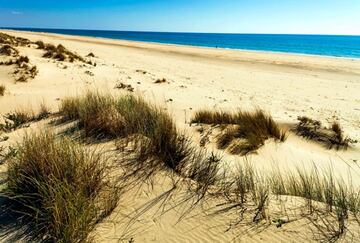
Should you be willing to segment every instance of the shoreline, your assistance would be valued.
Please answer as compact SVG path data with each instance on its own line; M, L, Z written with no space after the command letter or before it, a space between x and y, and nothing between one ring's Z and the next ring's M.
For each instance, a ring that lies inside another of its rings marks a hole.
M33 32L1 31L12 36L15 54L8 56L0 55L0 61L17 60L13 65L0 65L0 85L6 88L0 99L0 118L18 111L38 118L45 109L57 115L67 97L83 97L90 90L115 100L132 94L153 105L162 114L167 114L181 137L187 137L196 150L219 158L219 179L226 169L231 173L247 162L265 182L278 168L281 174L292 175L303 169L310 178L315 172L321 176L328 171L333 171L335 179L352 189L360 187L360 142L353 142L348 149L331 149L325 144L301 136L293 130L288 132L285 140L281 142L271 137L246 156L232 154L229 148L218 148L218 138L230 126L198 124L192 121L198 110L233 112L239 111L250 112L260 109L269 114L281 130L291 130L299 124L299 117L306 117L319 121L327 132L336 121L340 125L344 138L360 141L360 98L357 91L360 87L360 62L341 59L282 54L262 53L136 42ZM94 230L94 240L114 242L124 238L124 232L130 231L127 241L146 242L167 242L170 237L176 242L233 242L238 239L251 242L265 241L270 242L277 241L290 242L298 235L304 235L304 241L313 241L312 228L308 228L309 223L303 213L304 204L297 195L287 196L283 200L266 203L268 219L277 219L293 215L284 226L278 227L274 223L256 224L267 226L260 232L254 228L253 213L256 209L252 201L248 201L250 206L244 215L243 227L229 227L239 215L239 211L224 212L224 198L199 203L192 215L184 217L185 206L194 201L183 197L188 190L184 185L197 186L186 179L186 184L173 184L177 181L171 172L171 178L162 173L156 173L152 184L140 184L139 188L119 191L123 199L108 220L101 222ZM136 151L129 147L122 154L116 143L118 139L100 135L88 140L81 136L83 132L75 128L77 121L58 124L52 117L46 120L29 122L15 130L0 135L0 147L6 148L21 141L22 134L32 131L50 131L59 132L59 136L70 136L90 149L99 148L109 160L109 168L114 168L109 178L118 175L124 170L111 166L126 159L127 152ZM120 125L127 125L115 103L103 103L104 99L95 99L101 101L94 106L89 103L90 110L86 114L95 113L93 121L99 124L93 131L102 132L105 125L105 135ZM27 69L36 66L36 75L25 82L18 82L19 73L25 76ZM161 202L158 207L148 208L160 198L166 198L169 208L164 208ZM267 190L270 200L277 195L274 190ZM70 53L83 58L71 62ZM18 45L15 36L28 39ZM28 58L28 64L20 65L16 62ZM201 174L205 171L200 160L193 160L200 165ZM0 170L6 173L8 165L4 163ZM127 185L136 185L127 176ZM56 57L59 52L66 57L62 60ZM129 111L144 112L130 106ZM213 166L205 166L211 170L208 174L213 174ZM132 215L139 216L139 220L132 220ZM57 49L56 53L47 54L52 49ZM269 188L270 184L266 183L261 188ZM148 141L147 136L140 133L141 137ZM233 143L242 142L241 138ZM169 196L172 191L178 193ZM64 48L56 48L61 44ZM129 224L128 219L135 223Z
M117 47L126 48L148 52L161 53L170 56L178 56L184 58L197 58L200 60L209 59L213 62L224 62L236 64L252 65L257 64L270 68L275 66L279 68L291 68L301 70L312 71L316 70L326 72L360 75L360 59L351 59L331 57L303 55L296 54L263 52L229 49L205 48L194 46L167 44L121 40L99 37L89 37L42 32L23 31L11 30L2 30L3 32L18 35L24 35L29 38L31 38L35 41L41 38L49 38L57 42L64 41L72 41L87 44L103 45Z
M0 28L0 30L7 31L11 31L28 33L35 34L41 34L59 36L65 36L83 38L93 38L101 40L109 40L116 41L131 42L135 44L153 44L169 46L174 47L190 47L204 49L230 51L237 51L245 53L273 54L293 56L299 56L319 58L325 58L345 60L354 61L360 61L360 57L338 56L325 55L317 54L313 54L293 52L280 51L262 50L245 49L239 48L235 48L217 47L196 45L186 44L178 44L162 42L148 41L132 40L112 38L97 36L77 35L67 34L48 32L39 31L23 30L10 29L4 28ZM325 35L328 36L333 36L331 35ZM166 33L168 32L163 32Z

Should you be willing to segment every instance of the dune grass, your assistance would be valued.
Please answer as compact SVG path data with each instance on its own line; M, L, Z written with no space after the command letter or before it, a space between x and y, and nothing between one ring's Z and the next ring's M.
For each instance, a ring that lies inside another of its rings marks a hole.
M0 96L4 96L6 90L6 86L4 85L0 85Z
M6 44L0 47L0 55L13 56L14 56L18 55L19 51L10 45Z
M2 190L1 195L9 199L9 209L24 220L31 229L30 239L53 242L85 242L89 240L88 235L98 222L109 214L116 205L118 194L105 179L106 174L106 160L98 153L85 148L66 138L56 138L53 134L44 132L39 134L28 134L16 148L16 154L8 160L8 169L6 181L6 187Z
M324 144L328 149L332 149L334 147L337 149L344 149L348 148L350 140L349 138L345 136L343 130L338 122L333 122L329 128L323 127L320 121L304 116L298 118L299 122L294 130L298 135L311 140Z
M170 116L159 108L144 101L142 98L131 95L127 95L116 98L96 92L90 92L80 97L72 97L64 99L61 104L59 109L63 119L78 120L79 128L84 130L86 136L121 138L131 137L132 143L138 153L137 159L137 163L144 162L144 163L154 159L162 161L169 168L176 169L179 165L191 152L188 139L179 132Z
M108 137L112 138L122 135L124 128L124 121L122 117L115 107L116 107L114 97L103 95L97 92L87 92L83 97L70 97L62 100L59 110L65 120L78 120L78 126L85 131L85 136L92 136L100 138Z
M43 49L46 51L43 55L43 57L47 58L51 58L60 61L66 61L73 62L76 60L83 62L86 62L84 58L70 51L62 45L60 44L57 46L56 46L52 44L46 44L38 42L37 43L39 49Z
M0 131L3 130L1 131L9 132L17 129L22 127L22 126L31 122L38 121L43 119L48 118L51 113L49 107L46 106L45 103L41 103L39 111L36 113L31 109L30 108L26 109L25 108L16 110L7 114L3 116L4 118L4 123L0 125Z
M274 121L270 115L258 109L254 112L249 112L239 111L235 113L220 111L201 110L196 113L190 123L198 123L216 125L224 125L231 126L223 131L217 138L217 147L220 149L228 149L231 154L240 154L245 155L250 152L255 151L262 146L267 139L272 138L282 142L286 140L287 132L280 129L279 125Z

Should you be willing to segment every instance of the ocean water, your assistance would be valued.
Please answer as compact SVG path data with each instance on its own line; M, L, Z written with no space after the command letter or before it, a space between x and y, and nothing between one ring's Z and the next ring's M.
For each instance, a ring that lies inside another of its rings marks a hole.
M216 48L222 48L248 50L278 52L327 56L353 58L360 58L360 36L313 35L294 35L272 34L231 34L199 33L183 33L161 32L114 31L88 30L51 29L16 28L11 28L17 30L21 30L41 32L46 32L71 35L98 37L125 40L160 43L185 45Z

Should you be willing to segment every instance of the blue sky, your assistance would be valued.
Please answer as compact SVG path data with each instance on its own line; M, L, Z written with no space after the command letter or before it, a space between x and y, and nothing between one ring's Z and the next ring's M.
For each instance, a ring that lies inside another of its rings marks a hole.
M360 0L192 0L137 0L63 0L59 1L41 0L0 0L0 27L30 27L87 29L126 30L161 31L190 32L246 33L285 33L330 34L347 34L360 35Z

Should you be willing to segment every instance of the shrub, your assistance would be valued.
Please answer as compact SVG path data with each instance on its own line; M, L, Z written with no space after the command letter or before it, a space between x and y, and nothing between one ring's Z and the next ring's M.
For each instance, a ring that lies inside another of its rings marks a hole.
M18 145L16 155L8 160L9 165L6 182L6 187L2 192L9 200L9 207L20 216L30 229L29 239L54 242L86 242L88 235L98 222L109 214L116 205L118 196L117 191L105 180L106 172L105 160L100 154L82 147L66 138L55 139L55 135L48 133L26 135L22 143Z
M227 149L230 145L229 151L234 154L246 154L249 152L254 151L261 147L268 138L273 138L282 142L286 140L287 134L286 132L281 130L278 124L273 120L271 116L265 113L261 110L257 110L254 112L247 112L239 111L235 113L229 113L221 111L214 111L202 110L195 113L194 117L190 123L217 124L233 126L224 130L217 138L217 145L219 149Z
M38 49L45 49L45 45L43 41L36 41L35 43L38 47Z
M89 57L95 57L95 54L91 52L86 56Z
M0 96L4 96L6 88L5 85L0 85Z
M9 131L16 129L20 127L25 124L34 120L34 113L30 110L17 110L15 111L4 115L5 123L6 124L0 124L0 130Z
M46 51L43 55L43 57L47 58L51 58L55 59L59 61L64 61L68 60L71 62L75 61L73 60L78 60L86 63L86 61L80 56L70 51L60 44L57 46L55 46L51 44L45 44L44 50Z
M24 63L29 63L29 58L26 56L21 56L16 60L16 64L20 66L21 65Z
M164 78L160 79L157 79L154 83L158 84L165 83L168 81Z
M18 54L18 50L9 45L5 44L7 45L3 45L0 49L0 55L4 55L9 56L17 55Z
M323 144L330 149L334 147L337 149L344 148L346 149L349 145L350 139L345 137L344 136L343 131L339 123L337 122L332 123L330 128L321 127L321 122L307 117L298 117L299 122L296 127L295 130L297 134L305 138L313 140Z

